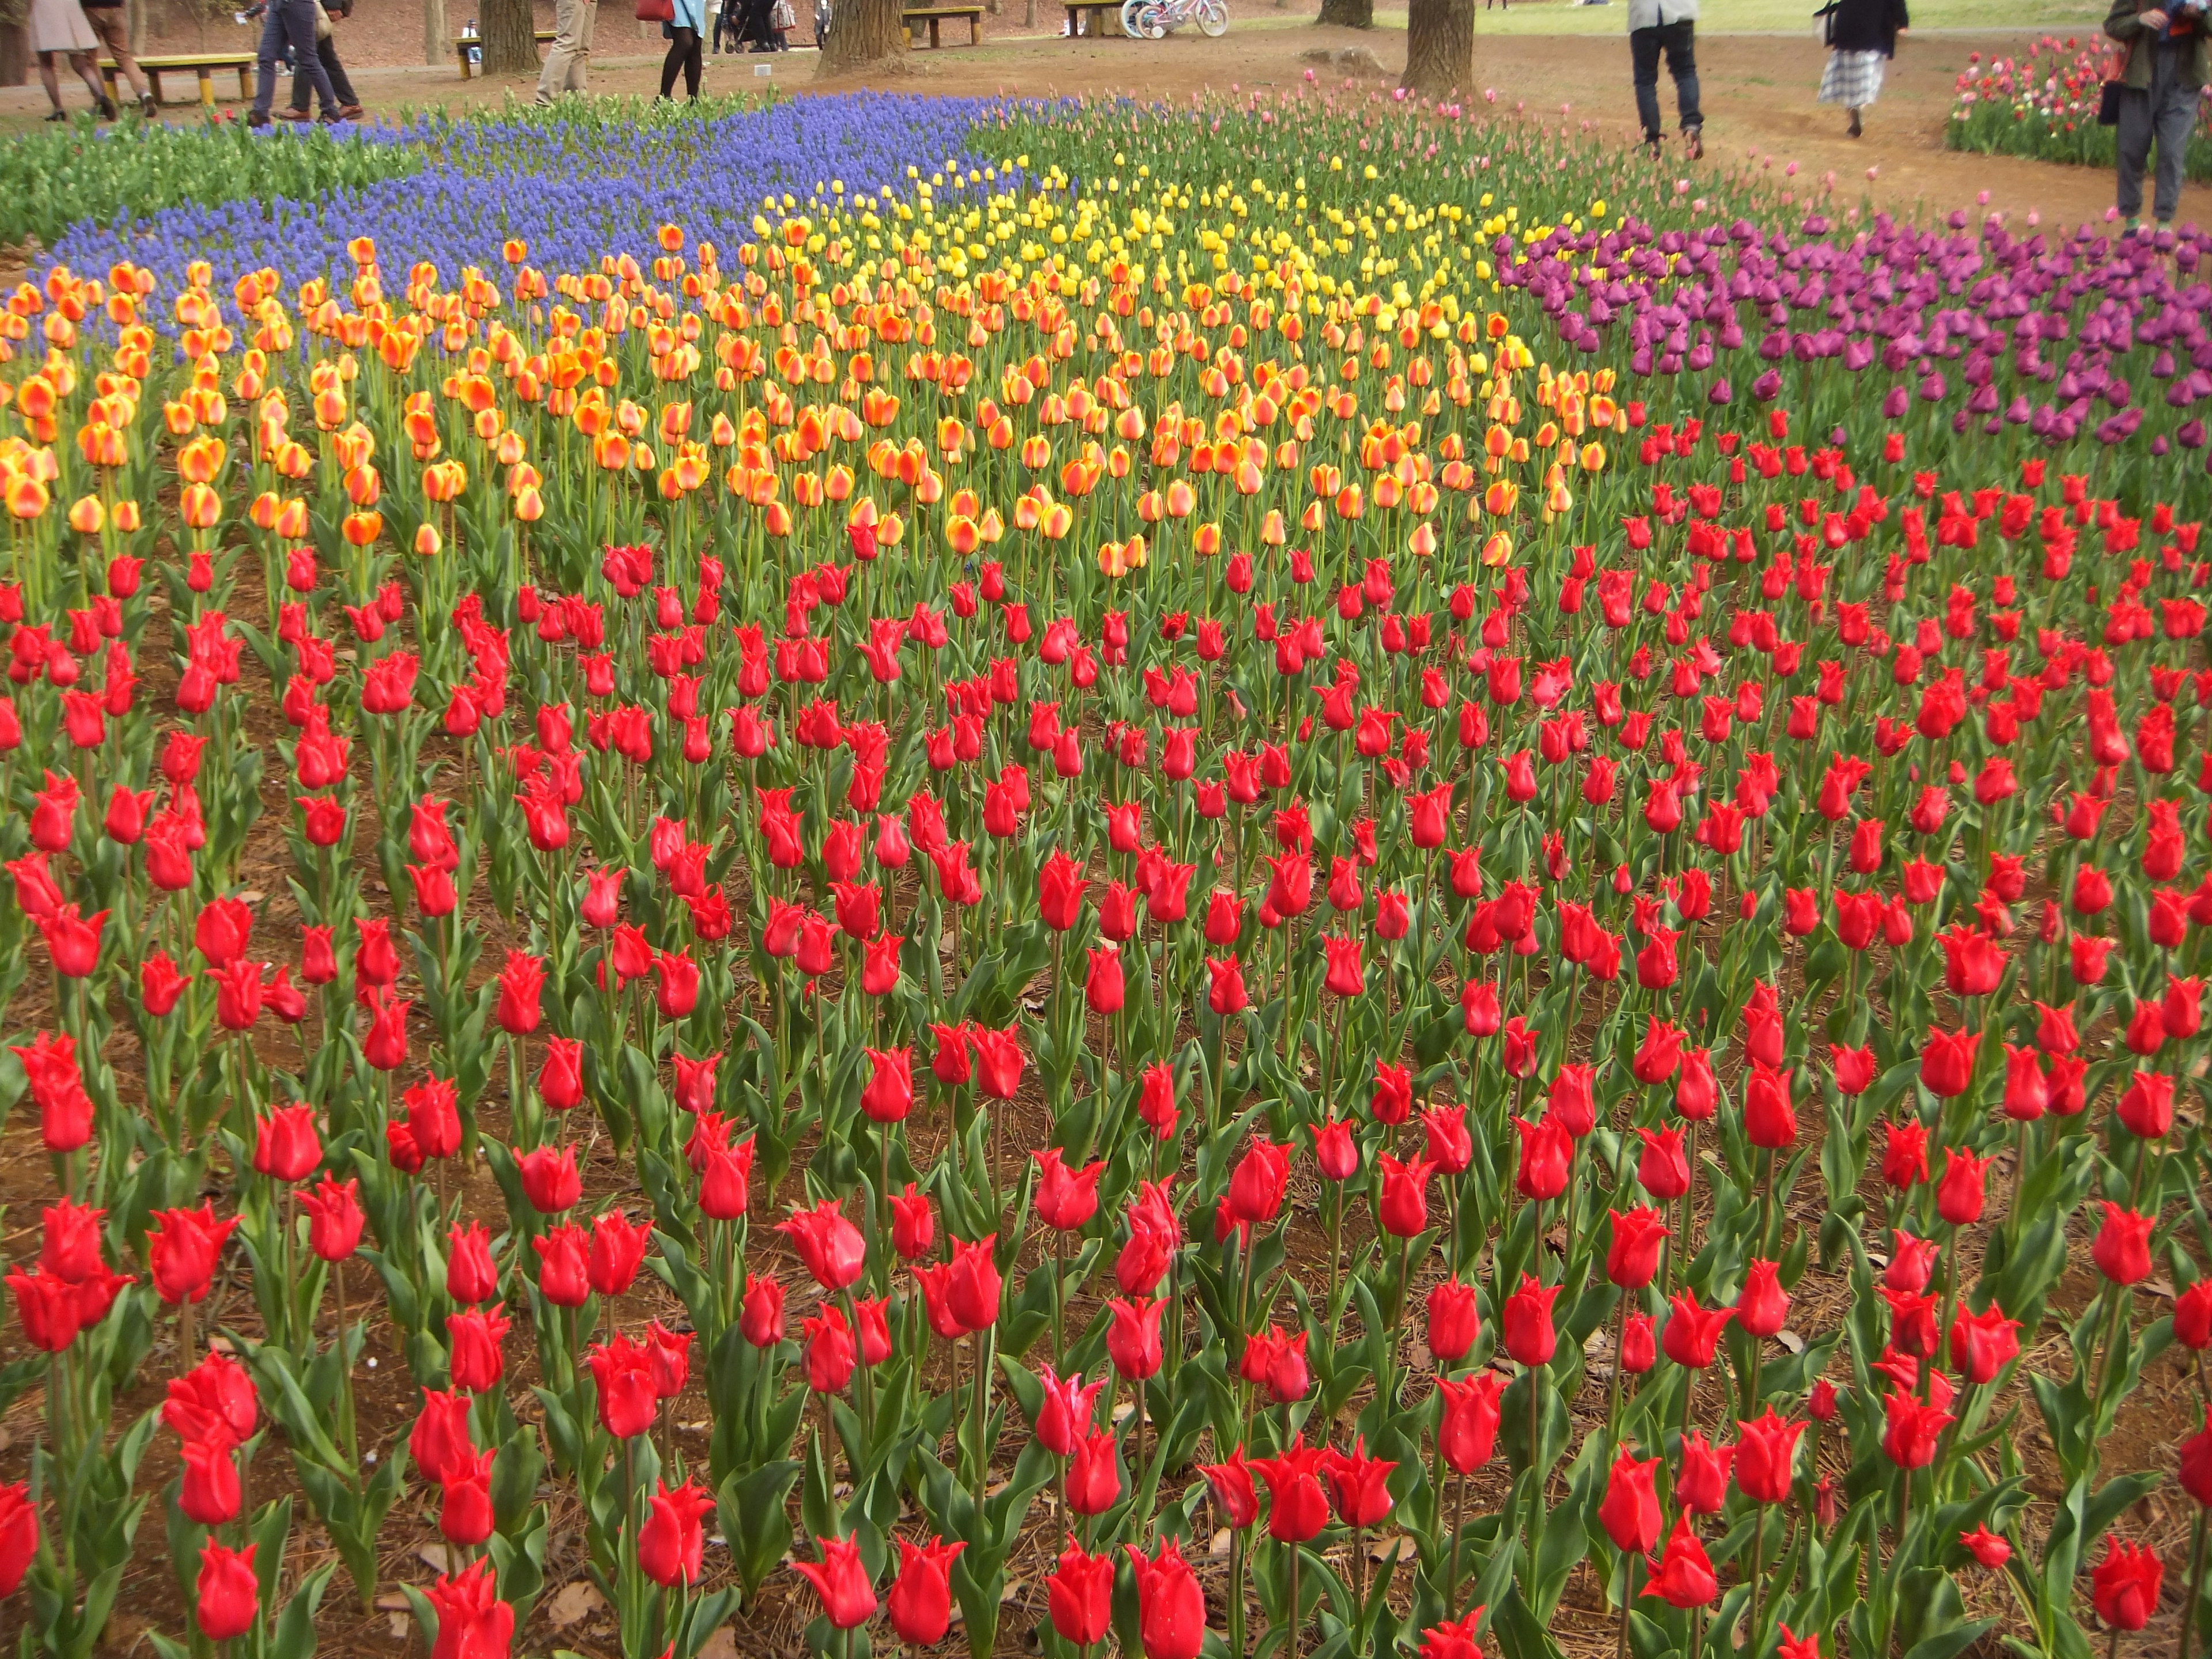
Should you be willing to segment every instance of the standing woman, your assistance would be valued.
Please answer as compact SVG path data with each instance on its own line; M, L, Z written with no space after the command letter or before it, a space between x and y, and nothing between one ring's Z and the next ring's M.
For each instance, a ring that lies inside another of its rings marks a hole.
M1894 57L1897 36L1910 26L1905 0L1832 0L1819 15L1826 19L1826 40L1831 49L1817 98L1823 104L1844 104L1849 111L1849 137L1863 136L1862 111L1875 103L1882 85L1885 61Z
M679 70L683 72L688 98L696 103L699 96L702 64L702 46L706 30L705 0L672 0L673 18L661 25L663 33L672 43L662 66L659 98L668 100Z

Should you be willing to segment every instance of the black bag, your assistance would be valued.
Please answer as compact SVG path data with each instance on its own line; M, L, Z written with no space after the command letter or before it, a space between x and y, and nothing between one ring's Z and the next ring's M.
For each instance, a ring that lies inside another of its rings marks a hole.
M2124 82L2117 79L2108 79L2102 83L2096 122L2100 126L2115 127L2118 122Z

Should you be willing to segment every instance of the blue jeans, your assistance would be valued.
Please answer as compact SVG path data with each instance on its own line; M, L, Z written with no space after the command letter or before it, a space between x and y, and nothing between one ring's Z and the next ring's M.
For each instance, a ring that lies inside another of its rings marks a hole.
M289 39L299 72L306 76L326 114L339 107L317 49L316 31L317 18L314 0L269 0L259 49L253 113L267 118L273 101L277 79L277 65Z
M1687 19L1630 32L1634 89L1639 115L1646 140L1657 140L1662 131L1657 84L1658 66L1662 49L1676 89L1680 125L1685 133L1702 126L1699 91L1694 58L1694 21Z

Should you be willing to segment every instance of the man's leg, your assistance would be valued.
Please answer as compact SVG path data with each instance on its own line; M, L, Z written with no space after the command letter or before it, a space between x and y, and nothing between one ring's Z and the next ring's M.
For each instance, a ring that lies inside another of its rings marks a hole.
M87 87L97 107L106 118L112 118L115 113L114 105L108 96L96 66L95 54L92 52L71 52L70 56L70 64Z
M85 8L85 16L107 56L116 63L120 78L127 82L143 107L149 103L150 95L147 83L130 47L127 27L122 6Z
M594 40L598 0L577 0L576 44L568 76L568 88L580 94L589 93L589 75Z
M1686 134L1701 131L1700 91L1694 55L1694 21L1683 20L1668 27L1664 33L1668 70L1675 85L1680 129Z
M305 74L324 113L335 112L338 103L318 52L316 0L282 0L283 20L293 49L296 75Z
M357 108L360 101L336 49L334 39L319 39L317 45L319 56L342 109Z
M2152 99L2148 92L2124 87L2120 91L2116 136L2118 159L2117 209L2122 216L2133 221L2140 216L2142 201L2142 172L2150 148L2154 130Z
M1656 27L1632 31L1630 34L1632 74L1637 107L1646 142L1656 142L1661 135L1660 113L1656 89L1661 30Z
M2153 204L2154 217L2160 225L2170 225L2177 214L2184 179L2186 153L2199 96L2197 90L2174 83L2165 88L2154 116L2156 156Z
M254 102L250 119L253 125L266 125L273 104L276 79L276 70L285 38L282 11L283 0L270 0L263 16L263 32L258 48Z
M556 0L556 35L541 70L535 99L540 105L550 105L559 92L565 90L568 67L574 46L574 19L580 0Z

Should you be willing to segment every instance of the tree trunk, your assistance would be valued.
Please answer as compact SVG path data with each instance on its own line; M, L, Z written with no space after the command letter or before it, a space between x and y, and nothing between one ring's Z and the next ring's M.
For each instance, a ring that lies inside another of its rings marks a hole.
M1407 65L1401 86L1408 91L1439 100L1454 96L1472 85L1474 19L1474 0L1409 0Z
M902 0L838 0L827 42L823 47L817 74L827 76L869 68L902 67L908 48L907 29L902 21Z
M1317 21L1322 24L1365 29L1373 27L1373 0L1322 0Z
M445 0L422 0L424 64L434 67L444 64L453 49L448 30Z
M134 56L143 54L147 50L145 40L148 26L148 0L126 0L125 13L127 41Z
M541 65L535 38L535 14L531 0L480 0L480 33L483 40L482 70L485 76L536 73Z
M16 86L26 84L29 77L30 54L28 49L27 20L21 19L0 24L0 85Z

